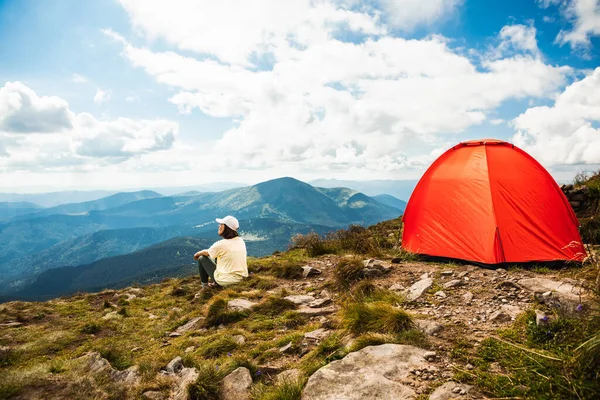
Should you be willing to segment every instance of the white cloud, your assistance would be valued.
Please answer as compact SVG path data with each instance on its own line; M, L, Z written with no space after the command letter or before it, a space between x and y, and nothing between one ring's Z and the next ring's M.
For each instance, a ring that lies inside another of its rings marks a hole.
M132 103L140 102L140 98L136 95L130 95L125 98L125 101Z
M426 165L432 156L422 157L438 147L443 134L460 132L487 119L487 114L509 98L548 97L563 84L571 68L546 65L538 56L534 27L518 26L504 29L499 41L509 43L516 54L498 59L486 59L479 66L461 53L450 48L446 38L435 36L420 40L409 40L387 36L368 38L360 43L345 42L314 32L321 39L299 48L291 38L271 38L279 43L272 68L257 70L241 64L227 65L211 59L200 60L172 52L154 52L147 48L136 47L114 32L105 32L124 44L124 54L133 65L144 69L159 82L181 91L168 99L186 114L198 108L209 116L239 118L239 125L227 131L214 146L213 153L224 154L218 167L262 169L292 165L301 170L318 170L359 168L375 171L397 171ZM212 44L226 48L227 40Z
M500 119L494 119L490 120L490 122L492 125L500 125L506 122L504 121L506 120Z
M570 44L571 48L590 47L590 36L600 35L600 0L538 0L540 7L547 8L552 5L556 5L560 7L562 13L573 25L570 30L561 30L556 39L557 42L563 44Z
M386 19L390 25L405 30L411 30L420 25L425 24L429 25L441 19L447 19L451 17L455 11L463 2L463 0L381 0L382 7L386 13Z
M583 79L568 86L557 98L553 106L547 106L530 108L513 121L515 127L518 131L513 139L515 145L520 146L546 165L573 164L600 164L600 66L595 71Z
M511 50L514 52L526 52L536 57L540 57L540 52L538 48L536 36L536 28L533 26L529 26L517 24L518 25L507 25L502 28L499 36L501 40L498 50L504 54Z
M97 89L96 93L93 98L94 102L94 103L98 104L98 105L106 102L110 99L111 95L111 91L105 91L101 89Z
M71 78L72 82L77 83L87 83L88 81L88 79L86 77L76 73L74 73Z
M8 82L0 90L0 171L12 171L21 170L38 171L52 169L94 170L100 166L129 161L157 152L163 152L174 147L178 133L178 124L170 121L162 120L135 120L124 118L106 121L102 121L87 113L76 114L71 111L66 101L57 97L38 96L33 90L19 82Z
M57 97L51 96L39 96L32 90L20 82L7 82L0 90L0 132L19 133L41 133L58 132L72 128L72 112L69 110L67 102Z

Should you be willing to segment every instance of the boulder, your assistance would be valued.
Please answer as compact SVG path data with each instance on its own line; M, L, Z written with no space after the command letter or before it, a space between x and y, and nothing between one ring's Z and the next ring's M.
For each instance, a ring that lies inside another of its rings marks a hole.
M312 296L306 295L289 295L291 296L286 296L284 299L289 301L297 305L301 305L308 304L314 301L316 299Z
M538 300L552 306L562 307L568 309L573 309L582 302L581 297L585 294L584 289L567 282L550 280L546 278L526 278L518 281L518 284L525 289L535 293ZM548 295L544 296L541 294L549 293Z
M199 375L198 371L194 368L183 368L176 376L177 380L171 393L169 400L190 400L188 388L190 384L194 383L197 379Z
M106 374L115 382L133 385L139 384L141 379L138 366L133 366L125 370L121 371L113 369L109 361L105 359L97 352L89 352L79 358L82 363L83 369L86 372L92 374Z
M297 381L301 378L302 374L300 370L296 369L292 369L281 372L277 375L276 379L277 383L292 383Z
M427 278L418 281L411 286L406 292L406 296L409 301L413 301L417 299L427 290L433 285L433 279Z
M447 400L460 399L462 398L467 399L466 395L468 395L472 388L472 386L453 382L446 382L441 386L435 389L429 396L429 400Z
M409 379L411 370L425 368L428 364L424 358L425 350L413 346L392 344L385 344L377 346L368 346L359 351L351 353L341 360L335 361L321 368L310 377L301 397L302 400L353 400L372 399L385 400L416 399L416 394L414 390L403 382Z
M252 380L250 372L246 367L239 367L224 378L221 384L220 393L222 400L249 400L250 396L250 388L252 384Z
M254 306L258 304L258 303L253 302L246 299L241 298L237 298L237 299L230 300L228 303L228 308L233 311L247 311L251 310Z

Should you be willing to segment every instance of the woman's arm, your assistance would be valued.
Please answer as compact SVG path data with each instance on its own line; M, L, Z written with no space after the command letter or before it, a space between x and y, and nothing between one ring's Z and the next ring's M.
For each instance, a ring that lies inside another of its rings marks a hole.
M210 256L208 252L208 250L202 250L194 254L194 259L197 260L202 256L208 257Z

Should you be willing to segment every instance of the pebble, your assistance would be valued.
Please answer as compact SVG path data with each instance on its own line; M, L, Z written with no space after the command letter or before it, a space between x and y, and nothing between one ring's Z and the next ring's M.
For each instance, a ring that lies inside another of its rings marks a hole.
M424 354L424 359L430 361L435 359L437 354L433 351L429 351Z

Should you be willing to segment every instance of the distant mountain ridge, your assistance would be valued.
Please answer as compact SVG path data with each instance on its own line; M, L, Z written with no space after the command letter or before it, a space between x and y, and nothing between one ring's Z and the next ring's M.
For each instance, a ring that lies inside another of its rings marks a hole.
M219 192L190 193L180 196L164 196L152 191L118 193L102 199L44 209L0 225L0 288L10 280L20 279L49 268L80 265L104 257L127 253L177 236L214 237L214 218L230 214L241 220L265 222L260 235L265 239L252 245L262 251L272 251L286 245L292 235L298 231L307 232L312 229L324 232L354 224L368 225L398 217L403 211L354 190L343 188L317 188L293 178L287 177L260 183L256 185ZM270 233L268 223L274 230L286 226L279 235ZM60 214L40 215L55 212Z

